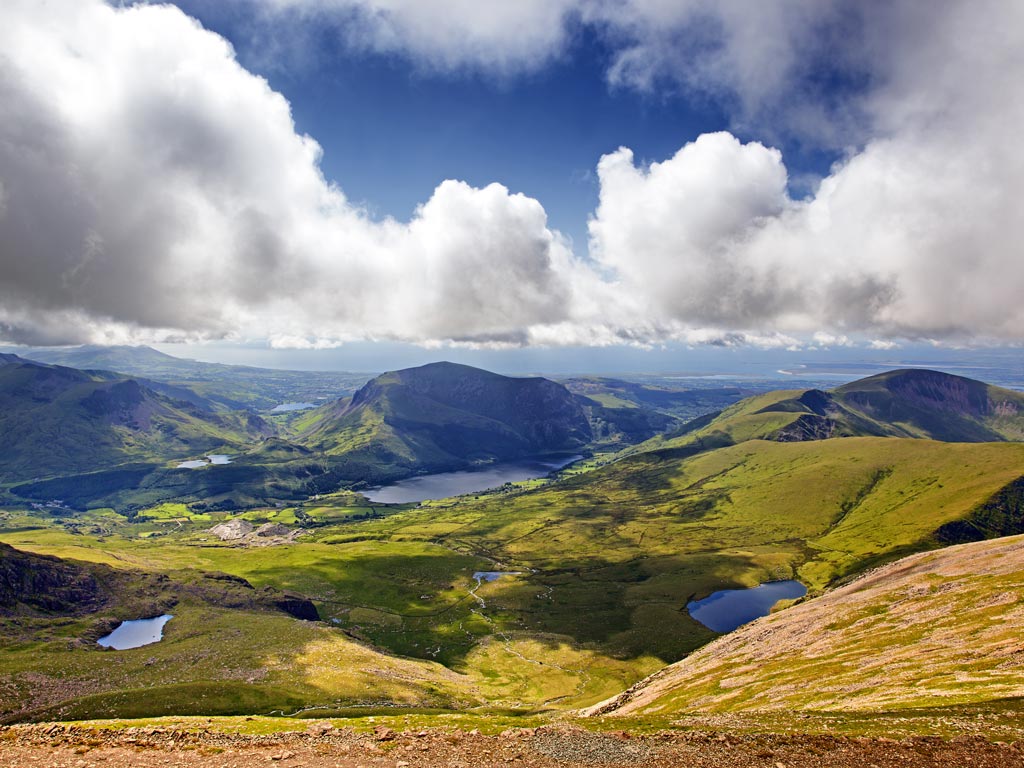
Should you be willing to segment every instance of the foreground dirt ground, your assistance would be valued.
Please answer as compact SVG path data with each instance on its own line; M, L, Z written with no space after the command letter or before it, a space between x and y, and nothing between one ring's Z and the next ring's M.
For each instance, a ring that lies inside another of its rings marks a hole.
M991 768L1024 767L1024 743L993 743L980 736L962 736L947 740L931 736L901 739L809 735L731 734L708 731L667 732L641 737L624 732L597 733L563 725L508 730L496 736L445 728L398 733L382 726L372 733L358 733L324 724L312 724L307 731L259 735L195 732L159 727L109 730L45 724L0 729L0 766L60 768L166 768L250 768L257 766L356 768L471 768L490 766L517 766L571 768L575 766L629 766L717 768L746 767L783 768L880 768L916 766Z

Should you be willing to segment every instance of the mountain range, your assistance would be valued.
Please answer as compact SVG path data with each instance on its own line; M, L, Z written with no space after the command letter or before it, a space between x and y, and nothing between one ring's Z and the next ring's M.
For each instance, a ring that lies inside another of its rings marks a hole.
M192 397L199 397L210 407L227 410L251 409L263 412L284 404L298 402L317 405L353 392L370 378L369 374L337 372L282 370L197 361L176 357L146 346L113 346L83 345L76 347L14 347L0 348L0 353L7 353L38 362L80 369L114 371L125 377L142 378L188 391Z
M610 380L511 378L447 362L387 373L299 415L270 417L175 397L146 377L36 363L9 356L0 361L3 502L0 509L0 683L13 692L1 718L246 714L314 706L331 713L369 705L457 710L485 706L536 718L597 705L602 717L679 718L693 705L724 714L776 706L797 710L954 705L962 701L998 706L992 696L1016 696L1013 643L1024 548L997 544L1024 531L1022 395L958 376L918 369L896 370L837 388L759 393L680 426L679 418L696 400ZM370 482L554 453L579 453L587 458L552 482L532 482L419 505L376 505L357 492ZM772 579L797 579L809 589L802 601L723 638L690 615L686 606L719 590L751 587ZM174 607L165 640L137 652L99 652L92 641L114 621ZM217 449L232 452L232 464L176 470L178 459ZM283 531L288 535L222 540L222 526ZM974 677L958 679L958 665L970 665ZM994 622L1006 614L1007 633Z
M763 439L787 442L858 436L910 437L951 442L986 442L1024 439L1024 394L955 375L924 369L900 369L872 376L826 391L814 389L801 391L779 390L745 399L721 411L693 420L677 430L658 437L640 448L727 445L753 439Z

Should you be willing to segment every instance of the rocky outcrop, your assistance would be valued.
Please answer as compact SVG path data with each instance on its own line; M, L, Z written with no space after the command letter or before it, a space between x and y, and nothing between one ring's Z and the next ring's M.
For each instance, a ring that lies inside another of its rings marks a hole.
M81 615L101 610L110 600L110 596L90 571L81 565L51 557L32 554L17 550L5 544L0 544L0 615L42 614Z
M289 536L294 531L285 526L277 523L265 523L254 530L253 534L258 537L265 538Z
M98 636L113 628L120 619L160 613L171 609L179 600L231 609L280 611L302 620L319 621L319 614L313 602L299 593L267 587L256 589L246 579L226 573L185 571L160 574L129 571L92 563L81 563L27 553L0 543L0 616L79 617L95 615L98 622L92 633Z
M267 604L298 619L308 621L319 621L320 617L317 608L311 600L299 594L287 591L283 592L276 592L269 589L265 600Z
M966 518L945 524L936 531L936 539L943 544L956 544L1014 535L1024 533L1024 476L1004 487L978 507Z

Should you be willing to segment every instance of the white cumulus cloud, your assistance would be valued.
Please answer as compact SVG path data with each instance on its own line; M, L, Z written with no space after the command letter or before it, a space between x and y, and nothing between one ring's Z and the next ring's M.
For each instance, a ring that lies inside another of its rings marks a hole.
M728 132L680 138L680 151L659 162L640 165L627 147L597 159L600 201L590 220L590 260L549 227L542 203L494 184L478 188L453 179L441 183L408 221L372 217L322 176L318 142L296 132L287 100L237 63L232 46L170 5L115 7L97 0L7 0L0 16L0 337L29 343L124 342L240 336L267 339L277 347L325 348L356 338L473 345L656 344L669 339L695 344L791 346L800 338L834 346L861 334L883 349L895 339L1024 341L1024 220L1020 192L1024 161L1016 128L1024 122L1024 6L1000 1L872 4L802 2L764 3L742 14L730 3L586 0L489 5L453 0L434 6L400 0L258 0L266 6L300 16L327 14L363 48L404 54L443 71L470 65L505 75L540 66L570 49L573 24L589 24L606 36L613 55L608 76L620 86L706 90L730 105L739 123L767 125L765 141L742 141ZM785 160L769 139L774 128L829 143L854 138L843 159L807 199L792 196ZM835 54L830 76L858 79L845 103L832 103L809 84L825 48Z
M862 101L874 135L833 169L810 199L792 200L785 191L783 157L757 143L742 144L727 134L699 138L662 163L638 169L625 149L604 157L600 164L601 204L590 225L593 252L628 285L650 297L654 308L670 318L692 325L709 323L728 328L768 328L787 333L869 334L878 338L1024 341L1024 258L1024 204L1020 195L1024 159L1016 129L1024 120L1020 83L1024 78L1024 6L996 3L950 3L922 12L900 3L883 17L905 32L899 44L880 52L879 84Z
M0 13L0 182L5 193L0 225L0 325L6 338L34 343L256 334L283 340L378 338L525 342L528 327L567 319L567 272L573 261L560 235L548 229L542 205L495 184L479 190L454 180L442 183L409 223L370 219L319 171L320 146L311 138L296 133L287 101L237 63L230 45L169 5L114 8L96 0L64 0L44 4L13 0Z

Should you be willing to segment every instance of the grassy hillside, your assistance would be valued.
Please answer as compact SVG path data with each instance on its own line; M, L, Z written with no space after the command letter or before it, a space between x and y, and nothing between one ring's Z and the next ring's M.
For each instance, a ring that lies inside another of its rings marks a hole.
M881 422L882 406L859 393L780 392L748 400L674 438L604 466L600 460L547 486L406 506L376 506L354 493L329 493L346 470L360 465L377 472L420 466L427 455L465 462L577 439L587 423L575 396L548 381L511 379L447 366L381 376L347 404L306 416L307 446L271 439L233 464L191 472L143 468L141 477L110 478L112 493L132 506L128 510L0 509L0 540L22 550L143 572L146 584L191 568L246 579L255 589L294 590L313 599L325 624L297 626L260 610L181 602L180 635L115 667L91 646L73 645L92 630L89 616L25 625L33 634L4 641L0 681L40 711L58 712L56 700L32 700L32 680L43 680L38 690L66 692L60 716L142 712L184 701L195 711L267 712L309 704L331 708L371 702L447 706L477 703L529 712L577 708L596 703L713 640L717 635L689 617L685 605L718 589L749 586L774 578L799 578L816 594L905 555L957 542L1024 531L1024 442L967 443L885 436L787 441L778 432L804 416L819 416L863 430L922 423L921 414ZM304 529L284 544L223 542L208 529L231 520ZM970 413L977 424L1014 419L1010 401L995 393L990 417L946 387L929 412L935 414L957 401L955 426ZM888 383L883 391L923 409L921 389L914 396ZM281 501L244 510L256 489ZM874 403L872 414L842 405L840 396ZM473 577L479 571L506 571L496 582ZM134 685L139 681L167 694L150 697ZM60 480L72 493L86 475ZM169 488L189 503L165 504ZM110 387L83 374L82 387ZM60 688L66 679L82 680L80 688ZM153 656L164 663L151 670L143 661ZM773 440L758 439L768 425ZM250 641L266 633L265 646Z
M0 722L30 718L72 719L108 716L154 716L173 713L216 714L292 712L314 704L330 709L383 703L419 707L460 707L480 703L467 680L436 663L397 658L381 653L324 624L298 620L280 609L281 593L255 588L238 578L192 569L167 574L129 570L122 561L115 567L27 555L0 545L0 676L3 694L0 698ZM173 614L160 643L123 651L104 650L94 642L124 619L167 613ZM13 581L20 587L13 608L2 598ZM289 608L300 600L286 595ZM86 604L76 598L90 596Z
M686 712L733 712L751 710L887 710L958 705L1024 697L1024 667L1019 642L1024 626L1024 536L962 545L915 555L875 570L843 587L750 624L706 646L623 695L591 711L621 715L676 715Z
M1024 463L1024 444L967 445L903 439L858 438L810 443L750 442L693 456L677 455L671 450L643 454L533 492L430 506L362 524L361 531L384 541L424 540L487 558L526 575L493 585L506 627L558 633L620 657L677 659L713 636L685 613L685 602L722 588L750 586L769 579L796 577L817 591L864 568L910 552L940 546L939 530L953 521L967 520L1020 476Z
M590 426L580 405L564 387L542 378L510 378L461 365L441 363L388 373L374 379L348 400L318 410L295 422L301 432L299 442L331 457L346 457L359 465L374 463L379 467L402 467L408 471L453 468L479 462L512 459L547 452L577 449L591 439Z
M228 573L261 587L298 591L312 598L329 626L292 632L206 611L187 614L188 645L166 646L168 666L184 664L208 640L243 658L246 675L268 663L273 671L255 702L240 696L244 686L223 688L226 699L213 697L217 711L264 711L296 702L363 702L346 686L370 684L338 672L331 688L316 695L299 685L312 638L322 636L315 676L328 678L368 647L414 659L440 674L438 693L401 693L400 702L477 702L529 711L582 707L598 702L716 637L685 613L686 602L721 588L750 586L771 578L796 576L818 592L866 567L944 543L953 523L964 523L977 534L1012 531L1022 517L1016 483L1024 463L1024 444L955 444L906 439L855 438L807 443L753 441L695 456L677 455L671 450L642 454L535 491L401 508L370 507L353 494L323 498L299 508L252 510L241 515L176 505L143 510L131 520L100 509L86 514L7 512L0 540L26 550L161 574L191 568ZM55 678L73 673L98 679L109 670L91 650L56 653L84 625L76 624L6 657L5 680L29 670ZM239 516L253 523L306 524L306 534L290 545L246 548L219 541L206 531L216 523ZM138 712L144 698L119 694L102 705L119 712ZM272 657L246 641L250 630L270 633ZM476 583L472 574L485 569L515 572L492 583ZM158 672L134 666L118 687ZM78 714L108 712L76 697ZM217 651L208 669L233 668ZM386 699L389 691L369 686L365 696ZM174 676L163 668L160 686Z
M695 451L757 439L791 442L855 436L886 436L923 438L951 442L1015 441L1024 439L1024 393L1003 389L978 381L931 370L910 369L891 371L847 384L830 392L819 390L776 391L748 398L725 409L715 416L696 419L678 430L655 438L633 450L689 446Z
M186 402L171 399L149 389L136 381L68 368L33 363L9 355L0 360L0 483L114 467L129 462L160 462L223 448L235 450L270 433L272 427L257 416L244 413L211 413Z
M433 508L422 516L437 519L431 530L449 530L461 541L478 543L496 557L542 568L573 568L596 562L626 562L659 554L726 552L739 547L760 576L755 554L764 545L792 554L783 559L814 587L821 588L900 546L934 544L933 534L947 522L962 519L1005 486L1016 480L1024 469L1024 444L953 444L907 439L854 438L812 443L780 443L752 441L693 456L667 449L631 456L605 468L534 492L453 506L442 518ZM400 518L410 526L417 517L411 512Z

